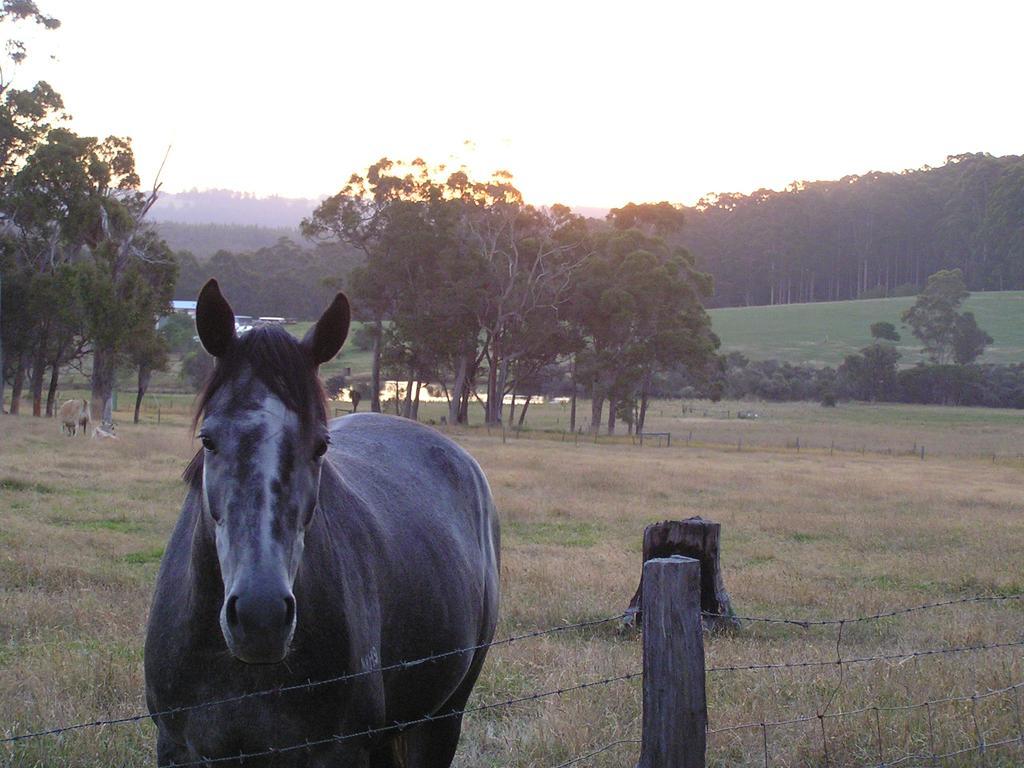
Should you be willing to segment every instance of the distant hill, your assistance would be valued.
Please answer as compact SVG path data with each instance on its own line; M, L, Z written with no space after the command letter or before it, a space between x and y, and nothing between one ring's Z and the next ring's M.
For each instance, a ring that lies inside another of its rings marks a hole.
M229 251L235 253L249 253L276 245L283 237L298 243L304 242L298 228L276 227L263 227L252 225L230 224L194 224L158 220L155 224L156 229L174 251L190 251L199 261L205 261L219 251Z
M900 313L914 302L913 298L898 298L717 309L710 310L713 329L722 340L722 352L740 352L754 360L775 359L795 363L807 363L818 366L836 366L848 355L872 343L869 330L870 323L885 321L894 323L902 337L898 347L903 356L900 364L909 365L922 360L919 341L900 322ZM993 337L995 343L988 348L980 362L999 363L1024 363L1024 291L975 292L965 301L963 308L974 313L979 325Z
M310 215L323 198L307 198L261 197L231 190L216 189L175 193L161 193L149 216L174 251L188 250L202 262L221 250L237 253L248 253L273 246L283 237L300 244L304 242L299 230L300 220ZM603 219L609 211L604 208L576 207L575 212L585 217Z
M296 229L303 218L311 214L322 198L310 198L258 197L252 194L220 189L198 191L194 190L177 193L161 193L150 214L152 220L160 222L175 222L191 224L223 224Z

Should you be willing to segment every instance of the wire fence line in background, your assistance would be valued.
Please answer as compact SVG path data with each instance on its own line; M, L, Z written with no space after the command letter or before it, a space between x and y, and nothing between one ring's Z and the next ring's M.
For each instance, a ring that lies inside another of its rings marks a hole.
M901 705L880 706L876 705L841 711L800 715L785 720L749 722L708 729L708 734L713 735L736 731L785 726L815 721L820 718L835 719L858 716L875 712L882 713L911 711L917 709L923 709L940 704L974 702L1019 691L1024 687L1024 681L1006 687L973 693L969 695L951 696ZM1024 738L1024 733L1018 739Z
M758 435L735 432L731 434L701 434L684 423L677 431L645 433L648 438L659 438L658 447L666 449L700 448L724 452L744 452L759 451L786 454L810 453L815 455L866 456L925 460L926 456L946 459L966 459L1016 467L1024 463L1024 452L978 450L960 452L929 448L923 442L913 443L911 447L881 446L864 443L840 444L822 439L811 441L799 436L781 441L773 441ZM565 443L644 448L644 442L639 434L596 434L581 426L574 432L569 430L527 426L506 428L501 434L504 443L510 434L516 439L544 440ZM489 427L481 425L466 427L437 426L445 434L474 435L482 431L493 437Z
M974 752L984 754L987 750L1014 745L1024 748L1024 731L1018 718L1018 735L987 743L974 715L976 741L969 746L942 753L936 752L931 708L940 704L971 702L975 708L978 701L1011 693L1018 694L1024 684L1023 681L1003 688L974 693L970 695L945 697L903 705L889 706L872 706L831 713L808 714L782 720L751 722L709 729L708 735L726 734L742 730L760 729L762 736L764 766L770 766L769 729L818 721L822 723L823 748L828 754L824 725L825 720L853 717L871 713L875 714L877 739L878 761L866 764L861 768L894 768L912 760L926 760L931 765L938 765L941 760ZM880 713L911 711L926 708L929 714L930 748L928 752L912 752L893 759L886 759L879 717Z
M846 625L890 618L943 607L970 603L1008 601L1024 599L1024 593L1012 593L992 595L973 596L923 604L866 615L845 618L803 619L732 615L729 618L750 622L789 624L807 628L813 626ZM711 618L721 618L720 614L702 611L703 616Z
M877 661L906 660L931 656L1018 647L1024 647L1024 640L995 643L958 646L889 653L849 658L804 661L718 666L706 667L706 673L772 670L836 666L866 663Z

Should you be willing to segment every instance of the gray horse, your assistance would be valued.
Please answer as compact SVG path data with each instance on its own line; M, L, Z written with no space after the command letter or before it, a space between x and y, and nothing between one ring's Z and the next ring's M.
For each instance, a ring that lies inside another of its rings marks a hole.
M301 344L280 327L267 326L236 337L233 311L212 279L199 294L196 321L201 343L218 361L199 402L201 448L186 471L189 491L162 562L150 616L145 649L146 699L158 727L158 765L358 766L368 768L446 767L451 764L461 732L461 714L485 659L486 644L492 639L498 613L499 529L488 484L479 466L464 450L435 431L411 421L372 413L351 415L329 423L316 369L339 351L349 327L349 303L340 293ZM439 653L439 659L403 668L380 669ZM236 701L196 708L191 705L250 694Z

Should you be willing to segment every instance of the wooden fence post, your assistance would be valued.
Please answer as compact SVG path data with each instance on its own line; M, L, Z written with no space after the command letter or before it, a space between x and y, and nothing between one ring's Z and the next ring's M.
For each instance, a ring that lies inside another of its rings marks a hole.
M641 755L638 768L705 768L707 715L703 640L700 607L700 562L691 558L675 556L650 560L644 565L643 584L643 702Z

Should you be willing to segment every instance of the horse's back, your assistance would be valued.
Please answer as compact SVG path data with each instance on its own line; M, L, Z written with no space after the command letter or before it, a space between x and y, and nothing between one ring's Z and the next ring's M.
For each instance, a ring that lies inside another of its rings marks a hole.
M329 457L349 486L364 496L385 496L381 514L403 514L398 508L411 500L421 511L432 507L424 500L443 498L452 502L464 502L455 509L441 509L441 513L464 514L471 511L481 513L481 522L492 523L493 505L486 480L476 461L460 446L435 430L408 419L373 413L347 415L330 423L332 442Z

